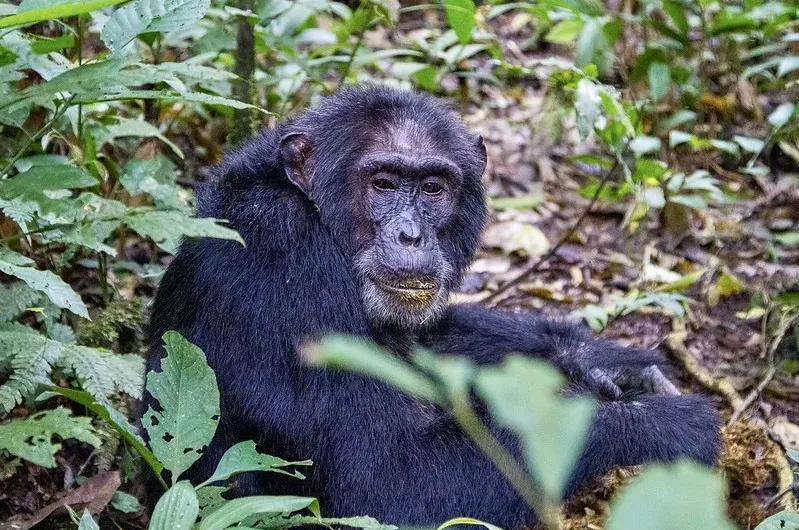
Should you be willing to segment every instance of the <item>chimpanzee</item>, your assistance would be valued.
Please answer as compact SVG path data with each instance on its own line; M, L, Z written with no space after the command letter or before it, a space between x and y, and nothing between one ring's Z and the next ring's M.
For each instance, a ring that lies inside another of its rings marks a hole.
M612 468L686 456L711 465L717 456L719 438L716 411L703 397L681 396L656 366L661 359L653 352L631 349L593 337L579 326L474 306L447 305L448 294L458 285L477 248L487 213L482 178L487 155L481 138L469 133L455 115L430 96L386 87L352 87L324 99L318 107L269 130L227 157L198 196L198 215L229 220L247 244L218 239L186 240L163 278L152 312L150 369L158 369L164 331L176 330L204 350L217 376L222 398L220 427L211 445L189 472L190 479L206 480L225 450L237 442L254 438L264 451L289 459L313 459L314 465L307 480L276 481L274 473L242 475L235 494L278 492L317 496L329 516L369 514L386 523L422 525L440 522L454 516L473 516L513 530L534 522L534 515L508 483L444 411L417 402L379 382L348 373L309 368L296 355L299 344L334 331L373 339L400 357L417 343L441 353L470 356L479 364L496 363L509 353L520 352L552 361L576 385L601 398L589 440L571 481L570 491ZM517 440L497 428L499 439L517 452Z

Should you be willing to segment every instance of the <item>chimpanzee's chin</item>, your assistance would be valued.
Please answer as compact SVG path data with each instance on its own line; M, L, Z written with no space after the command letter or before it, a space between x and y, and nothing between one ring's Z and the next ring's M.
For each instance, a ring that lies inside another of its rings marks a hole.
M366 313L375 324L396 326L405 329L412 330L437 319L445 307L448 298L445 291L440 285L427 289L402 289L392 285L386 285L378 281L367 280L363 286L363 297Z

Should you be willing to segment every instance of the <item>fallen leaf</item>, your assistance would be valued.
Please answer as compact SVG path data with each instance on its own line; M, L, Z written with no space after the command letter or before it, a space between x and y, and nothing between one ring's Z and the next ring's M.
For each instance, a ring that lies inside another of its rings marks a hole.
M84 505L88 511L94 514L100 513L110 501L114 494L121 484L120 475L118 469L88 478L84 484L76 489L69 492L57 500L42 508L26 521L22 522L12 522L0 523L0 530L29 530L58 510L66 506Z
M516 254L525 257L538 257L543 255L550 249L550 243L541 230L534 225L513 221L508 221L491 225L484 235L483 240L486 247L502 249L508 255Z

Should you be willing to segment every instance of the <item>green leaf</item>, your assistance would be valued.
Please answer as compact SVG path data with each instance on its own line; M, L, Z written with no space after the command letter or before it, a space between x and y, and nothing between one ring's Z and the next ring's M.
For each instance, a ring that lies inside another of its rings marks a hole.
M795 109L795 105L792 103L783 103L776 108L768 117L768 121L773 125L776 130L786 125L793 116Z
M786 510L767 518L758 525L754 530L799 530L799 512Z
M188 27L202 18L210 7L210 0L134 0L114 12L101 30L101 37L106 46L115 53L142 33L159 32L167 32Z
M61 439L73 438L89 444L96 448L100 446L102 442L91 423L91 418L85 417L72 417L70 411L62 407L58 407L54 409L41 412L23 419L15 419L8 423L0 425L0 450L8 451L11 455L19 457L41 466L51 468L56 467L54 455L61 448L61 443L53 442L52 438L55 434Z
M149 237L163 249L174 254L177 250L180 241L183 236L198 238L203 237L209 237L233 240L245 244L240 235L234 230L218 225L219 220L210 218L194 218L183 212L177 211L139 210L130 210L123 220L130 228L145 237Z
M777 76L781 77L798 69L799 69L799 57L795 56L787 57L780 60L777 71Z
M55 304L85 318L89 317L87 309L80 297L71 287L58 276L50 271L41 271L33 267L33 261L21 255L4 248L0 247L0 271L23 280L30 288L42 292Z
M155 411L149 406L143 417L142 422L149 435L150 443L153 452L164 467L172 472L173 486L181 474L191 466L200 456L213 437L217 427L220 410L218 389L215 375L207 363L204 353L176 332L170 331L163 336L167 356L161 360L162 372L150 372L147 376L146 390L158 401L161 411Z
M49 20L64 18L83 14L121 3L128 0L73 0L66 3L59 2L57 6L50 6L17 13L18 14L0 18L0 29L8 27L34 24Z
M630 141L629 146L632 151L639 157L645 154L659 151L661 147L661 142L659 138L650 136L639 136Z
M98 181L82 169L67 165L49 165L47 166L34 166L26 171L6 180L0 182L0 197L11 198L25 195L30 192L37 193L46 190L75 189L89 187L97 185Z
M84 511L79 521L78 530L100 530L99 526L93 518L91 514L88 510L84 509Z
M460 43L463 44L470 42L472 32L476 24L475 14L476 10L473 0L444 0L444 4L447 21L450 27L456 34Z
M160 209L178 210L189 213L188 205L182 197L182 189L175 184L175 166L169 159L158 154L155 158L143 160L133 159L125 166L124 172L119 179L123 187L131 194L148 194L154 201L156 206Z
M226 480L237 474L252 471L268 471L280 473L302 479L303 475L296 471L291 472L280 468L297 465L313 465L310 460L291 462L273 456L262 454L258 452L254 441L247 441L236 444L225 452L212 476L196 487L200 488L213 482Z
M444 530L452 526L461 525L471 525L482 526L488 530L502 530L501 528L486 522L476 519L468 517L458 517L449 520L441 524L436 530Z
M565 381L562 375L554 368L541 360L513 355L506 358L501 366L482 369L477 375L475 384L479 394L489 406L492 416L498 423L518 435L524 449L523 453L529 468L547 496L554 501L560 499L585 444L595 409L594 402L585 398L564 398L558 394Z
M118 138L128 137L145 138L157 138L169 147L178 156L182 159L184 156L180 148L163 135L159 129L153 125L143 120L135 119L117 118L117 123L100 128L95 134L95 143L98 150L107 143L111 143Z
M786 246L794 246L799 245L799 231L791 231L787 232L774 234L774 239L780 244Z
M690 28L685 12L686 10L680 2L676 0L663 0L663 9L668 14L675 26L682 35L687 35Z
M0 387L0 414L6 414L15 406L27 398L32 396L39 386L51 384L50 377L53 364L60 355L64 345L55 341L50 340L30 328L21 328L26 331L8 331L0 332L0 366L3 366L3 372L7 372L9 367L11 372Z
M198 526L198 530L224 530L254 514L278 514L298 511L308 508L319 519L319 507L317 499L306 497L284 496L252 496L230 500L204 518Z
M650 64L648 71L650 90L653 100L656 102L660 101L668 92L671 86L671 70L667 63L656 61Z
M743 150L752 153L760 153L765 146L765 142L760 139L735 135L733 139Z
M49 391L54 394L58 394L84 406L112 426L123 439L127 443L135 450L159 477L164 467L147 447L135 429L128 421L124 414L118 411L105 401L97 401L89 392L50 386Z
M324 338L318 342L302 349L301 354L305 362L313 366L323 366L329 368L343 368L367 376L375 378L408 394L435 403L441 403L441 397L434 383L423 374L399 358L384 351L373 343L358 338L338 335L333 335Z
M199 514L199 503L195 490L188 481L180 481L173 485L160 499L156 505L150 520L149 530L188 530L193 527Z
M684 275L680 279L660 286L653 291L655 292L683 292L697 281L706 271L706 269L700 269Z
M735 526L730 523L726 516L725 489L721 475L688 461L681 461L674 465L655 465L646 470L631 483L613 502L607 525L607 530L630 530L653 529L684 530L734 530Z
M574 18L572 19L564 19L557 23L546 35L545 39L546 41L558 44L568 44L574 42L582 30L585 24L582 19Z
M139 511L140 507L139 500L134 496L118 489L111 498L110 503L113 508L123 513L135 513Z

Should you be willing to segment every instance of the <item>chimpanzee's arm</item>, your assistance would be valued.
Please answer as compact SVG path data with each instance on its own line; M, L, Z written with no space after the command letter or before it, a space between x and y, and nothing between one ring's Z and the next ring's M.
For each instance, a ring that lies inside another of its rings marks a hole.
M313 456L330 497L325 504L336 515L350 514L363 506L386 523L440 524L442 517L472 516L513 530L531 524L531 512L502 475L464 434L439 411L404 399L389 388L374 382L357 382L347 375L333 393L352 396L371 396L368 400L358 398L324 418L332 436L327 440L322 453ZM636 401L601 402L587 445L577 465L569 489L571 493L587 481L616 467L688 457L710 465L717 456L719 437L715 409L701 397L643 396ZM505 431L494 429L495 436L515 454L521 454L517 439ZM352 426L352 433L341 429L342 425Z
M656 351L625 347L610 341L596 338L583 326L567 322L549 320L532 315L516 314L474 305L457 305L449 307L441 319L433 326L425 330L420 339L421 343L439 353L470 356L477 364L495 364L511 353L525 354L545 359L560 369L574 386L601 396L614 398L622 395L625 390L642 391L678 396L679 391L661 372L658 367L664 361Z

